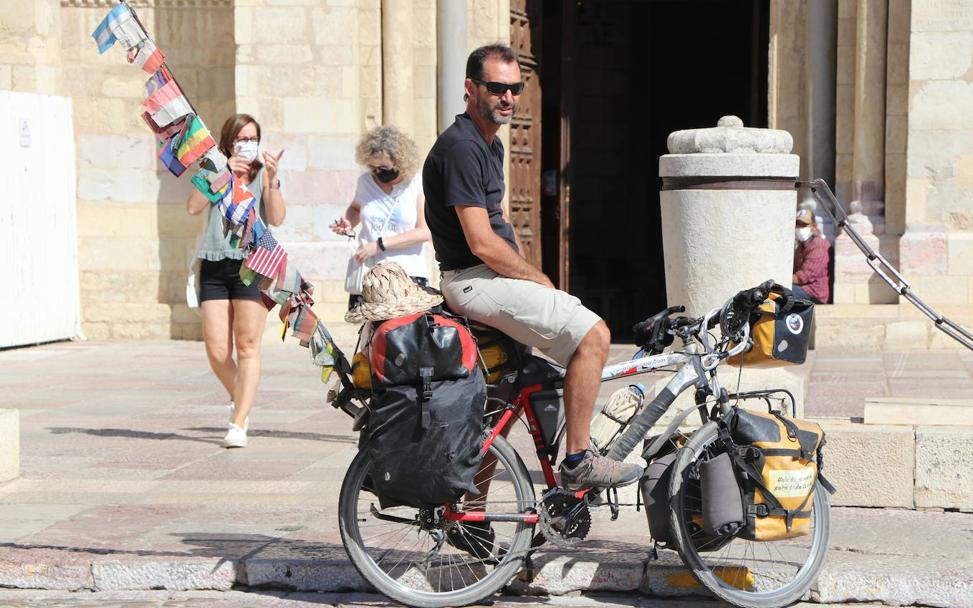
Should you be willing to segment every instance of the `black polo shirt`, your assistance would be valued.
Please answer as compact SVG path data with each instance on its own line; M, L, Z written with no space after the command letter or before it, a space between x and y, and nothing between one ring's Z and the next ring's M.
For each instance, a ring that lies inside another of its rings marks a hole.
M488 144L469 116L465 113L457 116L455 122L439 136L425 161L422 174L426 221L431 233L437 260L442 271L463 269L483 263L471 252L454 206L476 206L486 208L493 231L517 250L512 226L503 219L501 203L504 195L503 160L504 152L502 143L498 137L494 137L492 144Z

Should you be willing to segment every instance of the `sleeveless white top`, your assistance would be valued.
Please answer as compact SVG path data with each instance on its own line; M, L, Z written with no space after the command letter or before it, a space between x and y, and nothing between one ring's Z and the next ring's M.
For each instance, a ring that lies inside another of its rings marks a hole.
M359 244L374 242L380 237L384 238L414 229L417 222L417 199L422 193L421 176L417 175L410 180L401 182L393 187L391 193L387 194L376 184L370 172L365 172L359 177L354 198L360 207L360 223L358 227L358 236ZM418 243L408 247L379 251L370 261L373 265L385 260L394 261L404 268L409 276L427 278L429 274L429 267L423 248L423 243Z

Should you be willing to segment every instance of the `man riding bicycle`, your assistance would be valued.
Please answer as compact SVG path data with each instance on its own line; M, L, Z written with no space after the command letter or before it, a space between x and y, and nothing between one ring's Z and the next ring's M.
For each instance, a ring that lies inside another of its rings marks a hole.
M437 140L423 166L423 186L426 199L425 213L442 274L441 289L450 308L472 320L497 328L520 342L535 347L565 367L564 396L566 423L566 456L560 468L562 486L572 489L620 486L635 482L643 472L639 465L613 461L589 449L589 426L611 337L606 324L575 297L554 288L549 278L526 261L520 241L503 211L503 146L496 134L501 125L510 123L524 86L517 56L509 46L497 44L478 48L468 58L464 83L467 108Z

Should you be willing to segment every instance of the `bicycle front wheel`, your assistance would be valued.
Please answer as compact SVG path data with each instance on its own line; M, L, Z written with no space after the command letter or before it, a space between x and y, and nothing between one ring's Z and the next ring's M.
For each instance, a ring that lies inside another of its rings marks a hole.
M699 524L702 520L700 481L700 464L722 452L715 423L709 423L693 434L679 453L674 463L670 488L671 503L670 520L675 543L683 561L700 584L722 600L746 608L777 608L789 605L801 599L810 588L823 566L830 535L830 502L827 492L818 484L815 490L809 533L805 536L775 541L752 541L742 538L707 538Z
M441 509L418 509L406 506L382 505L378 497L369 487L370 457L363 449L353 461L344 479L339 500L339 522L342 541L350 559L364 579L389 598L410 606L429 608L466 605L480 601L499 591L519 570L530 546L534 525L518 521L493 521L489 525L448 521L441 517ZM454 507L458 513L475 513L502 517L534 513L535 498L530 476L520 457L504 438L498 436L491 446L475 482L482 494L466 497Z

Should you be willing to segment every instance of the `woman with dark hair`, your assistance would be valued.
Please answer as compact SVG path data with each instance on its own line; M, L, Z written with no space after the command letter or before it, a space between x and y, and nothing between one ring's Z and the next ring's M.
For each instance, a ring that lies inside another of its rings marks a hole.
M239 277L244 251L230 246L229 235L224 235L220 211L201 193L194 190L187 200L187 212L193 216L208 211L208 223L196 257L201 260L199 301L202 313L204 343L211 368L229 395L231 415L223 442L225 447L246 447L248 415L253 403L260 376L260 346L267 310L255 285L246 286ZM275 155L265 151L259 161L260 126L251 115L237 114L227 119L222 128L218 148L228 159L228 166L236 180L251 192L255 199L256 211L265 223L276 226L283 222L287 210L279 188L278 163L284 151ZM235 344L237 357L232 358Z

